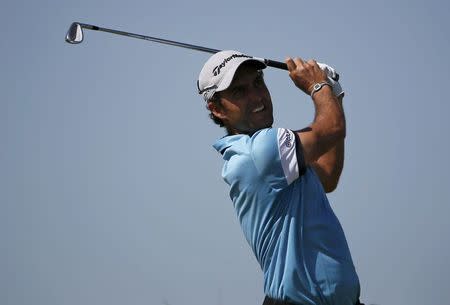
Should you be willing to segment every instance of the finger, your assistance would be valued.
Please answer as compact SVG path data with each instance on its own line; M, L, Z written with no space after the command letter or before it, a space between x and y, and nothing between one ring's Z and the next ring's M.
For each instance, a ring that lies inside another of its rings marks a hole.
M312 66L316 66L317 64L317 62L315 60L311 59L307 61L307 65L308 64Z
M295 62L297 66L302 66L304 65L304 61L300 58L299 57L295 57L294 59L294 63Z
M285 59L287 60L285 61L287 65L289 71L292 71L296 69L296 65L292 59L292 58L289 57Z

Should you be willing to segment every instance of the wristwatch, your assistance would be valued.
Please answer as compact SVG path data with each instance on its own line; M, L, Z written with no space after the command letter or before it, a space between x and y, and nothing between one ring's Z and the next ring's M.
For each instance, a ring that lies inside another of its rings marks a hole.
M331 84L327 83L329 82L323 81L325 82L322 82L314 84L311 94L311 97L313 97L313 96L317 91L321 90L322 87L327 85L331 87L332 88Z

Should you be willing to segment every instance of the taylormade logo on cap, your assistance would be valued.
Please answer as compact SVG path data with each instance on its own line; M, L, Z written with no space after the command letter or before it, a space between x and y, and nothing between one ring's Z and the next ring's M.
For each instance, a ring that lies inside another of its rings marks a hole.
M222 63L218 66L217 66L213 69L213 73L215 77L216 76L221 73L220 72L222 67L225 67L226 63L230 61L231 59L240 57L240 58L244 57L247 58L251 58L253 57L242 54L232 54L231 56L224 59Z
M223 91L229 87L233 79L235 73L241 64L248 61L252 61L256 64L258 69L264 69L266 66L264 59L252 57L237 51L229 50L225 50L217 53L210 57L204 65L200 73L197 84L199 94L202 94L206 102L211 99L215 92Z

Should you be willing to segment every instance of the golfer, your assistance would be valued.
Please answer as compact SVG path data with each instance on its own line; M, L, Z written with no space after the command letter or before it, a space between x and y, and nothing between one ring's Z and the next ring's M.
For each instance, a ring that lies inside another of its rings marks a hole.
M213 147L223 156L224 164L222 171L223 178L230 187L230 196L243 232L264 273L264 291L266 296L263 305L301 304L306 305L352 305L359 304L360 287L358 278L342 228L329 203L326 194L336 189L343 166L344 155L345 119L342 104L343 92L339 83L337 73L330 67L312 60L306 61L299 58L288 58L286 62L292 82L312 100L315 108L314 122L299 131L273 127L273 108L270 94L263 77L264 62L236 51L222 51L211 56L200 71L198 88L206 102L212 119L227 131L227 135L216 142Z

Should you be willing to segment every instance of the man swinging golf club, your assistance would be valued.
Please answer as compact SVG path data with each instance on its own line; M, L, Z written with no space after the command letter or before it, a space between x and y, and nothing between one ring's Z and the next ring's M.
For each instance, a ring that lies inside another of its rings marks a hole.
M304 305L359 305L360 286L343 230L328 201L325 193L333 191L336 187L342 170L344 157L345 119L342 104L343 93L335 69L312 60L305 61L300 58L286 59L290 78L297 87L313 99L315 110L314 122L299 131L273 127L273 111L271 97L263 78L264 62L236 51L221 51L210 57L201 70L198 82L198 89L207 103L211 118L228 132L213 145L225 161L221 175L230 187L230 195L245 237L253 251L263 271L265 299L263 305L299 304Z

